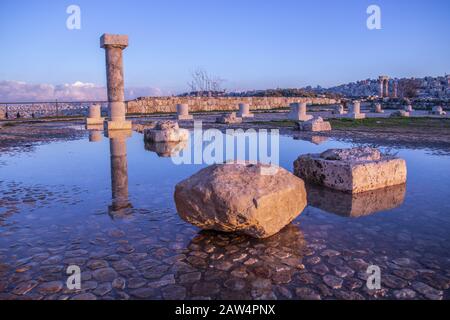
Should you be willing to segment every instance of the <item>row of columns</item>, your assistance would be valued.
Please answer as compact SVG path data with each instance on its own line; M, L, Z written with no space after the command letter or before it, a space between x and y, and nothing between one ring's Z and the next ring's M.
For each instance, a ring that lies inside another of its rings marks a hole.
M379 97L381 98L386 97L390 97L389 84L389 80L391 79L387 76L379 76ZM397 80L394 80L393 83L392 97L397 99L398 95L398 84Z

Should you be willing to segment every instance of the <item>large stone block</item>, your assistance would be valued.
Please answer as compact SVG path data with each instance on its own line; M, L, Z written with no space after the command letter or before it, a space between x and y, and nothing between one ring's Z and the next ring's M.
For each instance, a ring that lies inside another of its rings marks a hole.
M306 205L306 193L303 180L293 175L284 169L260 164L238 163L228 163L230 164L213 165L201 170L189 178L177 184L175 188L175 201L178 212L181 218L190 223L201 228L229 232L236 232L246 234L258 238L266 238L276 233L298 216L304 209ZM274 174L266 174L266 170L270 170Z
M179 128L178 122L174 121L167 120L165 121L158 121L154 129L148 129L144 130L144 140L148 142L176 142L185 141L189 139L189 131L186 129Z
M325 186L334 189L352 193L357 193L405 183L406 182L407 172L405 160L392 156L382 154L376 149L365 147L360 148L342 149L330 149L320 154L308 154L300 156L294 163L294 174L310 182Z

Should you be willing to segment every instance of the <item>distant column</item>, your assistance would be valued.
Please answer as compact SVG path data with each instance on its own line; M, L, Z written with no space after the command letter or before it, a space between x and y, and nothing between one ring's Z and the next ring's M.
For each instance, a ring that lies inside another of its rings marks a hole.
M396 98L398 97L398 81L396 80L394 80L393 87L393 97Z
M100 46L105 49L106 67L107 87L110 121L106 121L106 129L110 130L119 129L131 129L132 126L131 121L126 121L125 115L126 111L124 99L124 86L123 63L122 52L128 45L128 36L124 35L103 34L100 39Z
M254 114L250 113L250 108L249 104L245 103L240 103L239 106L239 112L237 114L238 117L254 117Z
M177 113L177 120L192 120L193 118L193 116L189 114L189 108L188 104L178 104L176 105Z
M290 106L290 113L288 114L288 118L292 120L299 121L307 121L313 118L311 115L307 115L306 110L307 112L307 106L306 102L301 102L303 103L291 103Z
M353 100L353 105L351 107L347 116L348 118L355 119L361 119L365 118L365 114L360 112L360 101L356 100L354 102Z
M383 78L380 75L379 80L379 97L382 98L383 98L383 94L384 82Z
M385 93L384 95L385 97L389 97L389 80L387 77L384 82L384 89Z

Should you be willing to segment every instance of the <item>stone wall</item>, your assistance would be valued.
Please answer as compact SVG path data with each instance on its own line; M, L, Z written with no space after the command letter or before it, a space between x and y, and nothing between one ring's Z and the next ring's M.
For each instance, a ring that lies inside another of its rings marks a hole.
M233 111L238 110L238 103L248 103L251 110L263 110L288 107L290 103L299 102L305 102L309 101L313 104L334 104L338 102L333 99L325 98L273 97L145 97L127 102L127 113L172 113L176 112L176 104L188 103L190 112L203 111Z
M0 104L0 119L33 118L63 116L87 116L89 103L64 103L35 103L13 104ZM102 103L102 114L107 115L107 103Z
M324 105L337 103L334 99L320 98L254 97L216 97L212 98L208 97L145 97L127 102L127 114L144 113L176 113L176 104L188 103L190 112L203 111L237 111L239 103L248 103L251 110L264 110L288 107L290 103L308 101L314 104ZM89 103L72 102L74 103L59 102L57 103L35 103L13 104L0 104L0 119L6 118L6 113L9 119L22 118L33 118L59 116L87 116ZM102 115L107 116L107 103L101 103L102 107Z

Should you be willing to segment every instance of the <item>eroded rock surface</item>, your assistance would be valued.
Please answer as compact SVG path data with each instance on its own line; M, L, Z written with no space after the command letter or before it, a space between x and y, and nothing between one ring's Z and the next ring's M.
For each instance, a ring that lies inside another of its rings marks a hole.
M189 131L186 129L179 128L178 122L174 121L167 120L163 121L158 121L156 124L154 129L146 129L144 132L144 137L145 141L154 142L175 142L184 141L188 140L189 136Z
M318 117L307 121L297 123L298 129L301 131L310 131L314 132L327 131L331 131L331 126L330 122L326 121L324 121L322 117Z
M373 148L364 147L362 148L340 149L330 149L320 154L308 154L300 156L294 163L294 174L310 182L325 186L334 189L352 193L357 193L405 183L407 174L406 164L404 160L396 157L382 154L378 150Z
M175 190L175 201L178 213L186 221L203 229L209 229L227 232L239 232L258 238L266 238L276 233L288 224L302 212L306 205L306 193L303 181L282 168L259 164L239 163L213 165L201 170L189 178L177 184Z
M231 112L233 113L225 114L221 115L221 116L216 118L216 123L227 124L234 124L243 122L241 117L237 117L235 112Z

